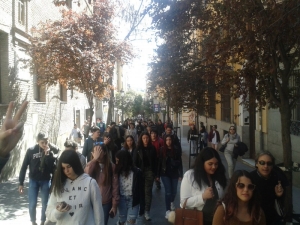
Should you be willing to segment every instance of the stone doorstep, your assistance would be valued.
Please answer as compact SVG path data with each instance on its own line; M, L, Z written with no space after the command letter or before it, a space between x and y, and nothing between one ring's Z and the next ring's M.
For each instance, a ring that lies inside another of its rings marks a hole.
M255 160L253 159L242 159L242 161L241 159L242 163L246 164L247 166L251 166L249 167L255 168Z

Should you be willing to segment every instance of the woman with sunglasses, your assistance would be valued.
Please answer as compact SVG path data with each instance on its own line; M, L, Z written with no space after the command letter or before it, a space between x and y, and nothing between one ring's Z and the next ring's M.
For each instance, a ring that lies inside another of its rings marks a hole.
M104 221L105 225L107 225L109 217L114 217L117 212L117 208L119 200L119 185L118 176L115 172L115 165L111 161L111 157L108 150L104 144L100 145L95 145L93 149L92 155L92 159L87 165L84 171L97 181L101 193L102 199L102 204L104 215Z
M225 147L224 155L228 165L228 176L230 179L232 175L236 164L236 158L234 158L233 151L235 146L239 141L240 143L240 137L236 132L236 127L234 126L230 126L229 131L229 133L225 135L221 143L223 145L227 144L226 145L226 149Z
M217 203L217 207L213 219L213 225L265 225L265 216L260 206L259 201L258 191L253 183L250 173L244 170L236 170L231 179L228 187L223 199Z
M284 204L285 198L285 190L288 185L288 181L285 175L280 168L275 165L275 158L271 153L266 151L259 154L256 159L255 163L256 170L252 171L251 174L254 183L261 196L261 206L266 216L266 224L271 225L278 224L282 219L282 215L279 215L275 207L275 205L282 209Z
M75 151L63 151L58 162L50 197L46 211L46 215L49 220L56 223L58 225L72 225L76 224L97 225L104 225L104 220L103 211L101 201L101 195L96 181L86 174L84 172L81 163L77 154Z
M204 221L203 222L204 225L212 225L213 214L217 201L223 197L224 192L227 182L225 174L225 168L222 163L221 159L217 151L211 147L207 147L202 150L198 155L195 160L193 167L185 173L181 183L180 196L180 203L182 207L186 201L186 207L191 209L195 208L203 212Z
M129 136L126 136L124 144L122 148L121 149L121 150L125 150L129 152L133 159L134 152L136 148L136 143L135 145L134 137L131 135L127 135Z

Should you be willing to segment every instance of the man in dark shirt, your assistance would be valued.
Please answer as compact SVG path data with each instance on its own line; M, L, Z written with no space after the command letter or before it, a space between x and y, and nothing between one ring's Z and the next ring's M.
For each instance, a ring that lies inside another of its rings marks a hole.
M19 193L23 195L23 191L24 181L25 177L27 168L29 165L29 187L28 192L29 198L29 212L32 225L36 225L36 212L37 200L39 189L41 189L42 206L41 221L41 225L44 225L46 218L45 212L46 210L49 194L50 188L50 180L55 168L54 163L56 158L54 157L53 153L57 154L59 150L56 146L48 144L48 138L46 134L40 132L37 137L37 144L33 147L29 148L26 153L20 172L19 179Z

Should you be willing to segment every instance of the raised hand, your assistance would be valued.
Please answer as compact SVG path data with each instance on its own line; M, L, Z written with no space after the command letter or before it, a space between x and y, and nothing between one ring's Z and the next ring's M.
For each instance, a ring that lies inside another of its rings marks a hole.
M66 212L70 210L71 208L72 207L65 202L60 202L56 207L57 210L61 212Z
M28 103L29 102L25 101L17 112L13 118L12 117L12 112L14 107L14 103L10 102L7 110L6 117L3 123L3 125L0 131L0 157L7 157L11 150L13 150L15 146L16 146L22 135L23 131L24 123L19 121L24 112L27 107Z

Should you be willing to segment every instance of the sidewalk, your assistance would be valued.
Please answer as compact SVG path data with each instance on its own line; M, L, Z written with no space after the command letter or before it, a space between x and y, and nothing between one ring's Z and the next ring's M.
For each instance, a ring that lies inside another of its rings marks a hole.
M3 225L31 225L28 211L28 199L27 188L25 188L23 195L19 195L18 190L18 178L16 177L4 183L0 183L0 224ZM165 218L164 188L160 190L156 190L155 184L153 187L153 197L151 210L152 222L146 222L143 218L139 218L137 222L138 225L144 224L149 225L149 224L170 225ZM298 215L298 223L296 222L293 224L300 224L299 220L300 214L300 189L293 186L293 199L295 219ZM182 156L184 172L188 170L189 164L189 146L186 140L186 138L182 138L182 144L183 154ZM249 171L252 171L254 168L249 165L251 164L246 164L239 160L236 165L236 169L241 169ZM40 199L39 198L37 208L37 222L39 225L39 222L41 207ZM180 183L179 181L178 186L178 190L175 202L176 207L179 207ZM220 153L221 158L225 168L227 168L227 164L223 153ZM115 225L117 221L116 216L114 219L110 219L108 225ZM25 181L25 187L28 187L28 177ZM194 161L193 156L191 159L191 166ZM46 225L55 225L55 223L49 223Z

